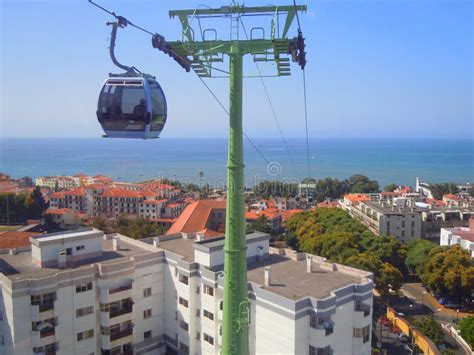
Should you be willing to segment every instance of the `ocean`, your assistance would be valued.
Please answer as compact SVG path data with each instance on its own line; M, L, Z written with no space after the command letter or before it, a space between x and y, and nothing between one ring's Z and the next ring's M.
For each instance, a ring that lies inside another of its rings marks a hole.
M13 177L49 175L72 175L80 172L92 175L103 174L119 181L142 181L147 179L163 177L196 183L208 183L212 186L224 186L226 173L227 139L193 139L163 138L147 141L92 138L2 138L0 142L0 171L9 174ZM417 176L424 182L474 182L474 140L396 139L315 139L310 139L310 176L318 178L330 177L343 179L355 174L362 174L379 181L381 187L390 183L414 185ZM266 161L246 141L244 148L246 171L245 176L247 186L251 186L260 180L272 178L288 181L297 181L308 176L305 139L287 139L291 158L280 139L252 139ZM202 181L199 175L200 171L204 174Z

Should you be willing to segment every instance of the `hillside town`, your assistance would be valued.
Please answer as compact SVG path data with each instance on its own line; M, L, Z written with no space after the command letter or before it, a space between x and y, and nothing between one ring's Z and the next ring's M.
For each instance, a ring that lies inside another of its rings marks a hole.
M114 348L119 353L163 353L171 343L179 353L211 353L221 345L223 283L222 279L227 191L183 185L175 181L122 182L103 175L88 176L84 174L15 179L1 173L0 196L5 207L0 235L0 260L7 268L2 268L1 282L14 292L4 296L15 305L2 316L11 319L15 333L31 338L24 351L31 346L39 353L52 353L59 347L57 339L74 333L74 328L54 326L69 316L68 299L61 295L68 287L45 293L38 288L39 300L30 307L39 307L35 312L33 333L23 335L21 310L26 301L18 294L21 282L26 278L38 284L37 273L51 281L60 274L85 293L75 312L85 316L91 312L90 308L107 309L99 330L90 321L80 336L84 338L107 331L101 338L105 348ZM284 193L278 189L263 192L257 188L245 190L245 209L248 273L255 327L252 334L260 340L252 345L256 352L272 349L271 337L286 334L303 318L306 329L292 336L285 352L302 353L309 348L311 354L368 354L379 342L382 348L405 347L400 327L413 327L394 314L425 314L432 309L439 309L437 319L467 317L473 312L472 297L457 298L442 282L432 283L428 269L432 262L425 251L423 262L412 258L421 247L429 251L438 246L455 248L437 252L456 252L460 247L474 261L474 201L470 184L456 185L457 192L434 196L428 185L417 180L414 187L394 185L382 191L345 193L338 199L322 195L317 182L303 182ZM19 223L13 210L16 197L30 195L45 202L41 214ZM359 250L373 265L367 265L362 259L340 256L351 252L344 230L361 236ZM298 312L291 324L275 309L290 310L312 304L308 312ZM92 273L85 283L65 274L70 270L83 274L87 269ZM440 343L421 337L415 346L436 349ZM338 239L342 249L329 250L324 244L312 246L314 232L318 242L330 245ZM380 256L380 252L366 246L380 244L379 250L393 250L390 257ZM118 328L106 328L117 313L121 318ZM268 334L269 318L282 324ZM125 277L113 276L115 272L127 271L131 264L134 270ZM92 353L95 345L81 344L82 353ZM144 266L146 261L154 264L151 275ZM90 291L96 288L101 295L98 302ZM420 278L425 285L408 281L410 277ZM308 343L305 332L314 333L314 339ZM378 331L392 333L385 339L379 336ZM443 344L452 344L458 340L447 337ZM46 312L56 320L52 323L45 320ZM101 270L95 277L91 265ZM137 341L135 333L143 334L143 339ZM349 319L353 327L343 326ZM107 271L112 262L115 269ZM330 311L321 312L322 305Z

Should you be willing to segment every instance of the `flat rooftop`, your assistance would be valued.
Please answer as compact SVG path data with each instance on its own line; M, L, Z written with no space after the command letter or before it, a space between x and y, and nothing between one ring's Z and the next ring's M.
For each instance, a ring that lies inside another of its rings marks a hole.
M378 203L379 202L367 201L361 202L374 210L387 215L393 214L398 215L405 214L409 215L414 214L420 214L424 209L417 207L403 207L395 206L394 206L393 210L391 205L387 206L386 204L383 206Z
M60 269L56 267L39 267L32 262L31 251L20 252L14 255L7 254L0 254L0 271L13 281L16 280L32 278L41 278L56 274L58 272L87 266L98 263L109 263L117 261L120 258L124 258L143 253L149 251L146 249L129 243L123 239L120 239L120 250L113 250L112 240L102 240L103 251L103 255L100 257L93 258L78 262L72 267Z
M164 241L160 240L159 247L167 251L183 256L186 261L190 262L194 262L194 252L193 245L195 241L194 239L177 238L177 239L164 240Z
M319 268L315 262L313 262L313 273L306 272L306 260L296 261L284 256L274 254L270 254L268 259L265 262L248 266L248 280L261 285L261 287L289 299L298 300L309 296L320 299L330 296L330 292L348 285L366 283L363 280L363 274L359 277L338 271L330 271ZM264 286L265 268L271 266L271 286Z

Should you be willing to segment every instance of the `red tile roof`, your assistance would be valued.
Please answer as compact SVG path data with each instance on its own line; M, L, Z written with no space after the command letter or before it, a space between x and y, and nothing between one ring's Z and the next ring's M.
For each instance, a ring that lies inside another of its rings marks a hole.
M83 178L88 177L87 175L82 173L77 173L79 174L76 174L72 177Z
M446 202L439 200L427 198L426 197L425 202L428 204L435 204L437 206L446 206Z
M226 200L199 200L187 206L168 231L167 234L184 233L196 233L208 228L206 225L212 211L216 209L226 209Z
M65 196L85 196L86 194L85 189L82 187L71 190L63 192Z
M49 195L50 200L52 198L57 198L59 199L64 198L65 195L64 192L55 192Z
M284 211L281 213L282 217L282 220L285 221L290 217L295 214L298 213L304 212L304 210L300 209L291 209L293 210L288 210Z
M52 215L62 215L66 214L66 213L71 211L70 209L66 208L62 208L60 209L48 209L45 213L45 214Z
M323 208L328 207L337 207L339 206L339 202L337 201L325 201L317 204L317 207Z
M453 194L446 194L443 196L443 200L444 199L454 200L457 201L461 199L457 196Z
M139 198L143 197L142 192L140 191L134 191L117 188L110 188L102 193L101 196L104 197L113 197L118 198L116 197L133 198Z
M0 234L0 249L15 248L29 246L30 244L29 238L37 235L41 233L24 232L12 231L8 231Z
M350 200L351 202L355 202L370 201L370 197L368 195L359 193L351 193L353 194L348 194L344 196L344 198Z
M160 199L162 200L146 200L142 202L145 204L162 204L166 202L168 200L164 199Z

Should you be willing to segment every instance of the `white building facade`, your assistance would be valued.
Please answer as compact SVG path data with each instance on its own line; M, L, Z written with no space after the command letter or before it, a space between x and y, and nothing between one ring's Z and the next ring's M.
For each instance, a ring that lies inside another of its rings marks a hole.
M220 238L198 242L178 235L165 236L138 241L119 235L104 235L101 231L91 228L63 234L50 234L32 238L32 247L19 250L3 250L0 256L1 284L0 310L1 354L164 354L167 348L182 354L219 354L222 341L221 332L222 319L224 239ZM250 313L250 350L252 354L269 353L292 354L370 354L371 342L372 281L370 273L328 262L316 256L269 248L269 236L261 233L252 233L247 236Z
M469 227L442 228L440 236L440 246L447 246L458 245L465 249L470 253L472 258L474 258L474 218L469 219Z

